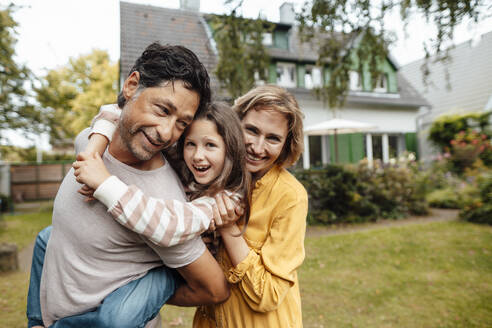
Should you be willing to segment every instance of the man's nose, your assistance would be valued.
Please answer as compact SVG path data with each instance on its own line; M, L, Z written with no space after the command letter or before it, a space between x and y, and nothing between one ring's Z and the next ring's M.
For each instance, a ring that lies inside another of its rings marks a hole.
M159 138L161 143L167 143L171 141L173 136L173 125L168 122L163 123L165 124L161 124L159 125L157 130Z

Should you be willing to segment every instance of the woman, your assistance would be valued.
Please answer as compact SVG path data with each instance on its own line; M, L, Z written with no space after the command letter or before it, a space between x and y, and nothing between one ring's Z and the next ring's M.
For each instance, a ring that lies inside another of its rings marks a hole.
M242 227L235 224L220 229L223 243L218 253L218 260L224 271L227 279L231 284L231 297L225 302L216 306L203 306L198 309L194 318L193 327L302 327L301 302L297 274L297 270L304 260L304 239L308 200L306 190L285 168L295 163L303 150L302 113L294 97L284 89L273 85L267 85L254 88L235 102L234 107L241 120L247 153L246 164L248 171L252 174L254 187L252 194L249 224L243 236L240 232Z

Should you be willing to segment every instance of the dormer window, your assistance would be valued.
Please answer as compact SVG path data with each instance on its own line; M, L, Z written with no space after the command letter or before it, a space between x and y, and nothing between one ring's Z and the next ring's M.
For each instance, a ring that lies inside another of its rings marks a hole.
M267 47L273 46L273 37L272 33L268 32L269 33L263 33L262 36L262 44L265 46L269 46Z
M278 61L276 70L277 74L277 85L289 88L294 88L297 86L296 75L296 65L293 63L283 63L279 62Z
M322 86L322 72L320 67L316 67L311 65L307 65L309 66L306 66L305 73L304 82L306 89L310 89L317 88Z
M377 80L377 81L376 85L374 89L374 92L385 93L387 92L388 85L387 80L387 74L383 73L384 74L380 74Z
M349 74L349 87L351 91L361 91L362 89L362 80L360 75L359 72L355 71L350 71Z

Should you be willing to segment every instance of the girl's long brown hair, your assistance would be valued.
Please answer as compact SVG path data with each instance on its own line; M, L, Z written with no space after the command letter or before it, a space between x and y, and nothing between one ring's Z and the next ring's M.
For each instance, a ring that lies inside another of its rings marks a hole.
M251 195L251 176L246 167L246 152L242 129L240 121L236 113L226 103L215 102L208 105L206 109L195 116L194 120L207 120L214 123L216 126L218 134L222 137L225 144L225 160L223 170L214 180L209 183L204 185L196 183L193 175L186 165L183 156L184 141L189 131L189 127L178 140L176 148L165 152L169 162L178 174L184 185L189 188L189 196L191 200L204 196L215 195L218 191L226 190L240 194L242 198L242 202L245 210L241 220L243 224L243 233L249 220Z

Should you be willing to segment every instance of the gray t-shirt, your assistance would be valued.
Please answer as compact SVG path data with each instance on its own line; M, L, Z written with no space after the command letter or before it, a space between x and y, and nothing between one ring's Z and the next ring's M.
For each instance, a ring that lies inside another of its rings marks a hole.
M40 297L43 320L46 327L61 318L90 311L97 307L108 294L131 281L141 277L149 270L164 264L172 268L181 267L193 262L201 256L205 250L205 246L199 237L178 245L166 248L160 247L122 226L111 217L104 205L98 202L84 202L84 197L76 192L82 186L76 182L72 168L65 177L55 198L52 221L53 229L47 247L41 282ZM177 176L168 163L157 169L149 171L142 171L121 163L107 152L103 156L104 162L110 172L120 178L124 183L137 185L147 196L185 201L185 194ZM76 148L83 149L88 140L86 129L76 138Z

